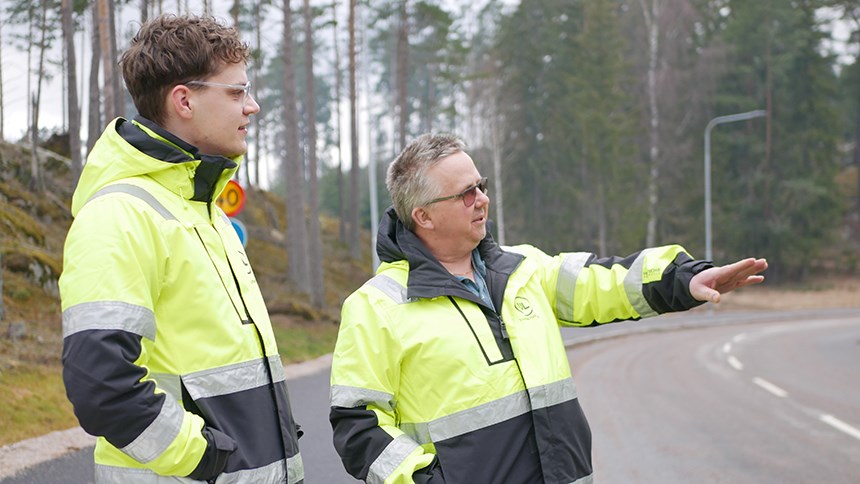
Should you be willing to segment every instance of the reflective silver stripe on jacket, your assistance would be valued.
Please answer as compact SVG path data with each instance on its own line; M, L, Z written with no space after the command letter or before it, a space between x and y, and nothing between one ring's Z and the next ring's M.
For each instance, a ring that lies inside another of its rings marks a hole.
M166 395L160 413L152 423L132 442L120 450L139 462L144 463L150 462L162 454L176 438L181 429L185 412L171 395Z
M590 474L590 475L583 477L572 482L569 484L593 484L593 474Z
M203 482L179 476L161 476L148 469L118 467L95 464L95 483L100 484L114 484L118 483L129 484L175 484L182 483L187 484ZM284 470L284 460L280 460L266 466L254 469L248 469L219 475L216 480L217 484L281 484L285 483ZM286 463L287 471L289 475L288 484L294 484L304 479L304 471L300 454L287 459Z
M269 378L264 359L257 359L249 361L218 367L184 375L181 378L193 400L234 393L261 387L269 384ZM269 356L268 360L272 373L272 382L279 382L285 380L284 370L278 356Z
M150 309L138 305L117 301L98 301L78 304L64 310L62 315L63 325L63 337L65 338L79 332L87 330L117 330L129 332L149 339L154 341L156 336L156 326L154 314Z
M377 275L368 280L366 284L376 288L381 291L393 301L397 304L402 304L410 302L407 297L407 289L395 280L385 275Z
M180 376L174 374L150 372L149 374L149 378L155 381L158 388L171 395L178 401L182 401L181 384Z
M113 193L124 193L135 197L147 203L167 220L179 220L168 210L152 195L144 189L136 185L121 183L110 185L99 190L88 199L86 203L105 195Z
M219 475L216 481L219 484L281 484L286 481L289 484L294 484L304 479L304 472L302 460L300 454L291 457L286 460L286 466L289 479L285 479L284 472L284 461L283 459L262 467L254 469L247 469Z
M392 394L384 392L348 386L336 385L331 388L330 395L331 406L334 407L354 408L369 405L374 405L386 411L393 411L396 405Z
M634 310L643 318L659 315L656 311L652 309L646 300L642 291L643 282L642 275L645 257L654 249L644 249L636 258L629 269L623 283L628 298Z
M384 482L409 455L419 447L414 441L405 435L400 435L387 445L383 451L370 466L366 481L369 484L383 484Z
M487 403L428 422L402 423L398 427L420 445L441 441L476 431L527 413L535 409L545 408L576 399L577 393L572 379L568 378L564 380L515 393Z
M528 390L532 407L536 409L549 407L573 400L577 398L577 392L576 387L572 379L568 378L557 382L532 388Z
M581 271L592 254L583 252L565 254L563 259L557 280L556 295L556 310L557 318L564 321L574 322L574 308L576 283Z

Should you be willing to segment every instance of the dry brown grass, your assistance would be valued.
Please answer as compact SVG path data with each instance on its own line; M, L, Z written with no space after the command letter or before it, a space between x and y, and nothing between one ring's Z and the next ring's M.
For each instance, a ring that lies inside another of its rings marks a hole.
M860 308L860 276L841 276L829 277L815 276L801 285L793 286L773 287L765 285L751 286L725 295L720 305L723 310L740 309L748 310L752 309L771 310L831 308Z

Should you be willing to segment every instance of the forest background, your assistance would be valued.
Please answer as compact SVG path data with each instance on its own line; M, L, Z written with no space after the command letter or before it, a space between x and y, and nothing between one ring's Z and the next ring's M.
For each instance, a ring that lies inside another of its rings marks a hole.
M25 78L0 73L0 136L7 137L4 111L26 99L27 129L22 139L37 144L53 135L68 135L74 170L109 118L135 114L114 62L144 18L164 12L209 13L237 25L255 52L250 67L255 96L265 109L254 119L248 161L238 176L245 186L262 186L287 198L288 218L306 221L288 234L288 252L303 254L290 269L294 281L312 281L311 294L319 287L319 211L339 217L344 239L359 258L359 229L370 227L386 205L384 169L406 141L427 130L454 132L464 137L481 171L490 176L497 238L508 245L528 241L548 250L587 250L603 255L626 253L645 246L677 241L701 257L704 251L703 133L708 121L717 116L763 109L767 116L714 128L711 138L714 260L725 261L752 254L769 258L771 281L802 277L817 268L854 271L858 265L860 87L858 0L575 0L458 2L451 0L298 1L82 0L2 0L1 61L9 51L26 54ZM46 82L62 88L62 103L41 104ZM46 111L62 123L45 126ZM32 177L40 185L37 161L32 162Z
M0 0L0 141L0 293L0 320L7 320L0 348L0 407L37 426L14 435L0 434L0 444L73 421L56 372L61 341L56 284L62 265L62 239L69 223L68 202L87 153L110 118L135 115L115 62L143 20L163 12L209 14L237 26L254 53L248 68L254 95L264 110L252 119L248 157L237 175L250 200L242 217L249 228L249 252L277 327L293 352L301 339L279 316L336 323L340 301L371 274L374 225L389 202L384 189L384 169L409 139L428 131L461 134L480 171L491 178L493 233L502 244L532 243L550 252L568 250L623 255L646 246L680 242L697 257L705 257L704 132L711 121L720 116L764 110L765 116L714 126L710 138L714 260L720 263L751 255L769 259L767 285L802 284L817 277L855 279L860 265L860 67L860 0L421 0L127 0ZM337 324L301 331L320 346L287 357L295 361L330 351ZM46 398L44 421L32 419L34 398ZM52 390L17 390L38 383ZM60 417L47 415L65 404Z

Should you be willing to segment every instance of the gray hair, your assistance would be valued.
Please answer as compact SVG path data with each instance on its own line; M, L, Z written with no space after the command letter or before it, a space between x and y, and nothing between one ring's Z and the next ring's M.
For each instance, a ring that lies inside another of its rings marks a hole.
M439 195L439 187L428 178L427 171L439 161L449 156L465 150L465 143L458 136L447 134L425 134L420 136L407 145L389 166L387 171L386 186L399 219L409 230L414 230L415 224L411 215L413 209L422 205Z

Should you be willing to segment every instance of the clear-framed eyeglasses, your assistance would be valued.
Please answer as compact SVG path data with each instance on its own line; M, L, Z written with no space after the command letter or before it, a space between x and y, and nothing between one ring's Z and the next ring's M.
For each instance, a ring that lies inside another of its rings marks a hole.
M219 87L231 90L237 95L241 95L241 100L243 107L245 104L250 94L251 85L250 81L243 84L230 84L206 81L198 80L194 80L184 83L187 85L195 85L211 87Z

